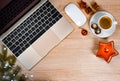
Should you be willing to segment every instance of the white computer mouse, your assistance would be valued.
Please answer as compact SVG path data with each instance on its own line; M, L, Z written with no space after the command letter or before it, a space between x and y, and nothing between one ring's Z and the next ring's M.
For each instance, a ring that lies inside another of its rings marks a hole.
M83 12L73 3L68 4L65 8L65 11L68 16L72 19L74 23L80 27L84 25L86 23L87 19Z

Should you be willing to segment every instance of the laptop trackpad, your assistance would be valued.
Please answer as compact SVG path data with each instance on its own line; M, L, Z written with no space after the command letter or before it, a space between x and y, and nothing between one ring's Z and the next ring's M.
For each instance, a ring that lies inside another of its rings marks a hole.
M38 52L41 57L47 56L45 55L56 45L60 42L60 40L55 34L53 31L52 32L50 28L44 35L43 35L35 42L34 43L32 46L36 51L37 52Z

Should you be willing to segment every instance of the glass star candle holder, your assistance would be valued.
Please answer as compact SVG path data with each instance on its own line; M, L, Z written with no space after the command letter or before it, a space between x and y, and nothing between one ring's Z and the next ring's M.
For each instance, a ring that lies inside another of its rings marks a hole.
M118 54L117 50L114 48L114 41L110 41L112 42L105 43L101 42L99 43L99 47L98 51L96 55L97 57L101 57L101 58L105 59L105 61L109 63L113 56L119 55Z

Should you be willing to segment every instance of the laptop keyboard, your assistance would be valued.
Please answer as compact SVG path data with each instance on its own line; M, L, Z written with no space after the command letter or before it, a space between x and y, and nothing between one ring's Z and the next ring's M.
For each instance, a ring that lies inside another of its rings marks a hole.
M22 23L15 29L2 40L6 45L15 55L17 57L24 51L33 43L43 34L58 21L62 16L56 9L48 0L47 2L46 2L40 7L30 16Z

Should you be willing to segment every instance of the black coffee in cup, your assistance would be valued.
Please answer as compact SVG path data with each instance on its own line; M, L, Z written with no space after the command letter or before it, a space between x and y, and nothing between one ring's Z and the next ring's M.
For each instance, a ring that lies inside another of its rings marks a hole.
M100 18L99 23L100 27L104 29L109 29L112 25L112 19L111 18L107 16L104 16Z

